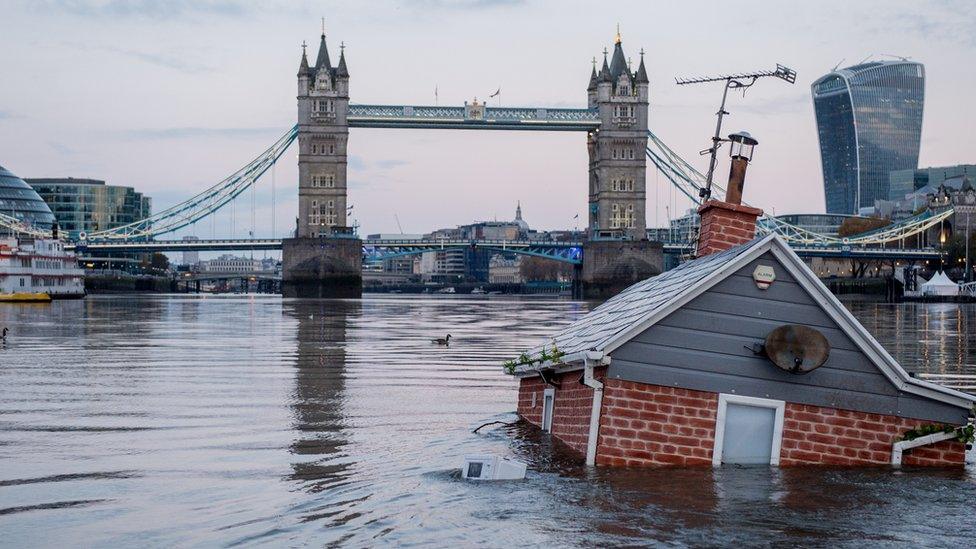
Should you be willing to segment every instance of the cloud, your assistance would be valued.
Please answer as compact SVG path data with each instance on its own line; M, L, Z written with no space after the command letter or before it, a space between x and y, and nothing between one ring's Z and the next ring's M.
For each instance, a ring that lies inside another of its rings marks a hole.
M347 154L347 162L349 169L358 171L365 170L367 165L363 158L357 155Z
M421 0L412 3L416 6L426 8L452 9L463 10L477 10L510 7L515 7L527 5L527 0Z
M375 162L374 165L378 168L386 170L404 166L410 164L410 162L405 160L389 159L385 160L380 160Z
M65 156L69 156L76 155L79 151L64 144L59 142L53 141L48 141L48 146L60 155Z
M111 17L118 18L173 19L193 15L203 15L240 16L249 11L250 3L237 0L45 0L34 3L35 8L43 12L60 12L78 16L97 18Z
M148 128L131 130L124 133L125 138L141 140L159 140L205 138L246 138L264 136L271 136L282 133L282 127L250 127L228 128L196 127L178 127L176 128Z
M751 114L775 116L789 114L804 113L812 109L812 99L809 93L795 93L790 95L777 97L762 101L748 101L748 95L746 100L727 109Z
M189 74L196 74L213 71L214 67L194 63L181 56L150 53L115 47L100 47L101 50L115 53L135 59L153 65L178 71Z
M0 110L0 120L6 119L10 119L15 117L12 113L8 111Z

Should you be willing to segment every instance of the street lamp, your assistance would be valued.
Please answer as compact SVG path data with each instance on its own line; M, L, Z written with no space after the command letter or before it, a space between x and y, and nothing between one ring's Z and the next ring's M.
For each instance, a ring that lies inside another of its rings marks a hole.
M731 162L729 178L725 201L730 204L741 204L745 177L747 167L754 154L754 148L759 142L744 130L728 135L728 140L731 144L730 152Z

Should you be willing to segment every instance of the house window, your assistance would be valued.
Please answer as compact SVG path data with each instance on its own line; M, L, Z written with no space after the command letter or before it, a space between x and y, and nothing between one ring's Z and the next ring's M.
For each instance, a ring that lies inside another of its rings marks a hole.
M542 427L543 431L547 432L551 432L554 406L554 399L555 389L550 387L545 389L543 393Z
M613 191L617 191L619 186L618 181L617 179L612 179L612 189Z
M760 464L779 465L785 407L784 401L720 393L719 397L713 453L713 466L724 464Z
M618 149L614 148L613 150L612 148L612 159L617 159L618 157Z

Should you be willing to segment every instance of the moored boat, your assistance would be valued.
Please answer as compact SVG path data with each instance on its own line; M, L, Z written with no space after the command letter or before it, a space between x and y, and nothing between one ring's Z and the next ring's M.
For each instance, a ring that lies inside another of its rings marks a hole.
M75 255L65 251L63 241L52 239L27 239L1 238L0 243L0 302L45 302L53 299L82 298L85 294L83 270L78 267Z

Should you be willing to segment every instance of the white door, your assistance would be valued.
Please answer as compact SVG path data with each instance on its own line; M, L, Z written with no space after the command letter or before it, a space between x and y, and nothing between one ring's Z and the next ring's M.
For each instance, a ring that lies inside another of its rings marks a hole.
M548 388L544 390L543 397L542 429L546 432L551 432L551 428L554 404L554 388Z
M720 394L713 454L713 465L728 464L765 464L778 465L781 442L785 405L784 401Z

